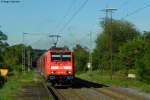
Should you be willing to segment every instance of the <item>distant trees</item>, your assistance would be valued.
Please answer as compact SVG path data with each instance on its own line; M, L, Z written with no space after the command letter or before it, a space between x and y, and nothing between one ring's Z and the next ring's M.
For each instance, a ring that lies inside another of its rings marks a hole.
M30 57L32 57L32 62L30 62L30 66L32 66L32 63L35 67L36 66L36 62L39 57L43 54L44 51L45 53L45 50L33 50L31 46L26 46L22 44L18 44L11 46L10 47L6 41L7 39L7 35L5 35L1 30L0 32L0 67L4 67L8 66L7 67L12 70L15 69L13 70L21 71L22 69L22 54L24 49L25 53L25 67L29 66L28 63L29 65L28 59L28 55L30 52ZM67 46L66 47L67 49Z
M22 51L23 45L19 44L21 45L17 45L11 46L7 48L6 49L4 53L3 54L4 63L10 66L21 65L22 61Z
M0 32L0 65L4 64L3 63L3 59L2 56L4 51L8 45L7 41L6 43L7 37L1 30Z
M6 43L7 38L7 34L6 36L1 30L0 32L0 67L8 67L10 69L21 69L22 59L22 52L23 48L27 49L25 50L30 49L32 52L32 48L30 47L26 47L26 46L22 44L12 45L14 46L9 46L7 42ZM18 68L15 66L19 66Z
M82 47L82 46L78 44L73 48L75 59L75 70L76 72L80 72L87 71L87 66L88 58L89 52L88 54L87 48Z
M37 67L36 63L37 65L37 60L38 60L40 56L42 56L43 53L47 51L46 50L34 49L32 49L32 67Z

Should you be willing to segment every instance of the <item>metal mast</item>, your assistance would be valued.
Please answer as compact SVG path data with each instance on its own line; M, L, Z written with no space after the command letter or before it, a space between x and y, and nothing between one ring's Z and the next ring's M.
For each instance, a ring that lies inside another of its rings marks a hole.
M110 27L108 33L109 31L110 37L109 36L110 40L109 38L110 49L110 77L112 80L113 70L113 63L112 65L113 56L112 43L113 45L112 37L113 39L112 34L112 13L118 9L114 8L104 8L106 9L102 10L106 12L105 23L105 30L107 28L108 22L108 14L110 14Z

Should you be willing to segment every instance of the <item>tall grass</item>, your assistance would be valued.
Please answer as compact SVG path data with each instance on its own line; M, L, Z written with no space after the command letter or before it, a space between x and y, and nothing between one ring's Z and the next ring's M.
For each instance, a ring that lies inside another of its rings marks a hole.
M147 84L143 82L138 81L134 79L128 79L122 78L118 75L114 75L112 80L108 74L103 74L97 71L91 71L93 72L88 72L80 74L79 74L76 76L82 79L98 83L107 85L112 86L123 87L128 88L126 87L130 88L137 89L137 90L146 92L150 93L150 84Z
M34 76L33 72L29 72L24 74L20 73L15 73L15 75L8 77L8 80L7 81L1 89L0 87L0 100L15 100L16 96L17 98L17 93L18 95L20 91L23 86L28 83L35 82L35 74Z

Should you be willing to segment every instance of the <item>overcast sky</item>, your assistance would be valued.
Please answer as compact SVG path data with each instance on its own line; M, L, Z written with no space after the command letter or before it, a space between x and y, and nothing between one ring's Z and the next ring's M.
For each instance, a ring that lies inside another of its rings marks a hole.
M113 18L117 19L121 19L122 18L131 22L136 25L137 28L141 31L150 31L150 12L149 14L150 9L149 4L150 6L150 0L19 0L22 2L18 3L6 3L0 2L0 23L1 27L0 29L8 35L8 42L12 45L17 44L22 42L22 36L23 32L29 33L31 34L25 34L24 39L26 44L31 45L35 48L46 48L46 49L50 47L52 43L52 39L48 37L48 34L58 34L60 33L62 37L59 42L59 45L63 45L72 46L77 43L81 43L82 45L89 46L90 44L89 39L90 41L89 34L91 31L92 33L92 38L93 44L94 46L94 41L96 37L101 31L101 29L99 23L105 16L105 13L100 10L104 9L107 6L119 9L113 14ZM128 13L129 15L135 11L135 12L136 13L131 16L127 17L125 17ZM67 24L66 23L71 19L71 21ZM71 16L76 15L73 17ZM66 24L67 26L65 27Z

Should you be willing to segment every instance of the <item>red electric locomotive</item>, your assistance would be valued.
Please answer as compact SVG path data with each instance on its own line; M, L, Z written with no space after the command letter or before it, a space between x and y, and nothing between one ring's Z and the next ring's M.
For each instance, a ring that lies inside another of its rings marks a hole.
M42 73L47 80L53 84L54 84L71 83L74 78L74 61L73 52L71 50L67 50L62 48L58 48L54 47L56 48L52 48L45 53L40 58L37 63Z

